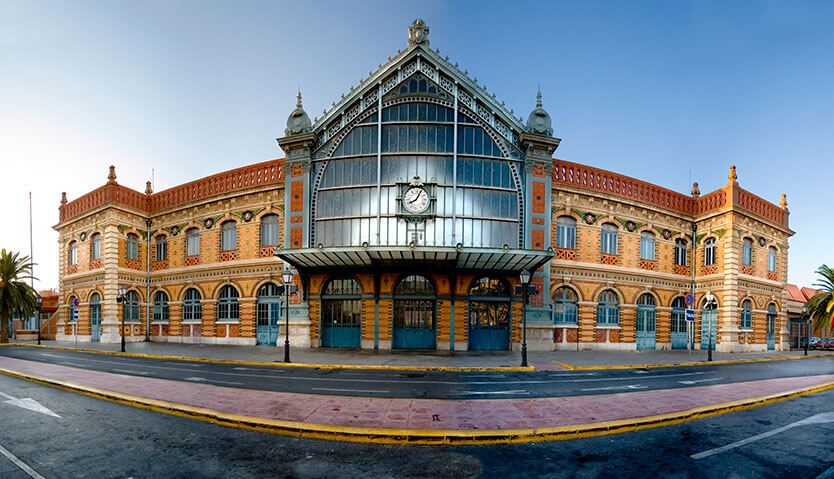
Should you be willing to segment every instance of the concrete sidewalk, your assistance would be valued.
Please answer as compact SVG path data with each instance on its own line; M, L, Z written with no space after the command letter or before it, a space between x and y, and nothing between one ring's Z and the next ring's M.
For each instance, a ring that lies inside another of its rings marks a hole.
M607 434L672 424L720 413L743 409L834 387L834 375L807 376L675 389L587 396L523 399L452 400L394 399L301 394L250 390L102 372L0 356L0 373L35 381L65 389L148 409L210 421L219 424L282 434L338 440L387 443L448 444L504 443L562 439Z
M291 348L291 358L294 364L428 368L518 368L520 361L520 353L515 351L460 352L436 351L426 352L351 350L319 348ZM579 368L636 367L641 366L653 367L695 363L706 363L706 351L575 351L529 352L528 363L538 370L557 370ZM151 342L128 343L125 350L129 353L162 356L272 363L284 362L283 347L210 345ZM803 356L803 350L793 351L773 351L762 353L713 353L714 362L726 362L772 360L799 358ZM93 342L68 342L42 341L42 345L68 348L115 352L119 351L120 344ZM833 351L809 351L809 356L833 356ZM18 342L23 345L31 345L35 342Z

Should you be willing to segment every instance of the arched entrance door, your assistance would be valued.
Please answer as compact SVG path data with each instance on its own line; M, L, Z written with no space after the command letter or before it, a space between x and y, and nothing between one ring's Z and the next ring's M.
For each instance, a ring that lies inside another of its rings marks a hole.
M469 290L469 350L508 350L510 342L510 303L511 299L509 289L504 282L498 279L488 277L484 277L477 280Z
M277 341L279 333L279 323L281 312L281 297L278 286L272 283L266 283L259 288L257 298L257 310L256 343L260 345L277 345Z
M688 329L685 318L685 313L686 305L683 297L676 297L672 303L671 322L670 326L671 338L671 349L687 349L688 335Z
M717 303L707 304L705 303L702 308L701 321L701 350L707 350L709 343L711 345L712 350L715 350L717 333L717 320L718 316ZM709 333L711 331L711 339Z
M636 328L636 345L638 350L654 350L656 347L656 303L654 298L651 294L645 293L638 298Z
M436 349L436 300L435 289L429 279L420 275L408 275L401 279L394 291L394 311L392 349Z
M322 290L321 301L322 347L357 348L361 347L361 287L357 280L350 278L331 279Z
M766 338L767 350L775 350L775 337L776 321L777 313L775 305L771 303L768 306L766 324Z
M100 295L97 293L92 293L90 300L90 309L91 331L91 341L96 342L100 341L101 315L101 306Z

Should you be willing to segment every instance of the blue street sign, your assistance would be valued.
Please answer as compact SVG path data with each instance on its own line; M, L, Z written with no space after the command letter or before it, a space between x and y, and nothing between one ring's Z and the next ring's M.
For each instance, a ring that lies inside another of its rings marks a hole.
M693 309L686 309L685 312L685 320L694 322L695 320L695 310Z
M78 307L79 303L79 299L76 297L75 299L74 297L73 305L76 307Z
M79 316L79 312L78 309L73 309L73 313L72 313L74 322L75 321L77 321Z
M695 301L694 295L692 293L688 293L685 298L686 304L690 305L694 305Z

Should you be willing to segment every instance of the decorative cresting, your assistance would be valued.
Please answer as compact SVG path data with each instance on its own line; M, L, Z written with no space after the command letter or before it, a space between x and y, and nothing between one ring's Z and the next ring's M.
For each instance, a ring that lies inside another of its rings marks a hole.
M457 94L460 105L469 109L479 118L500 134L510 144L518 145L518 135L525 130L523 120L518 117L474 79L470 78L467 71L461 71L456 64L449 63L448 57L442 58L438 49L429 49L428 27L424 21L418 19L409 27L408 48L392 57L354 87L328 110L324 111L322 117L316 120L313 126L320 146L326 144L336 137L366 111L377 106L379 97L387 94L418 71L437 85L452 98Z
M296 107L291 113L287 121L287 126L284 134L288 136L297 134L310 132L312 128L311 120L303 108L302 103L302 96L299 89L296 96L297 100Z
M553 136L553 130L550 115L543 109L541 89L539 89L537 93L537 98L536 107L529 115L526 126L528 132L538 134L549 136Z

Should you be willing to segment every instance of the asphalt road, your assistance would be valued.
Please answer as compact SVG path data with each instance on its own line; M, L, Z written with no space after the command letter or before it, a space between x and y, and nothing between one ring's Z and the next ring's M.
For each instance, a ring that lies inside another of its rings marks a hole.
M834 374L834 357L724 365L671 368L594 371L541 371L533 373L451 372L408 372L369 370L321 370L312 368L248 366L105 355L68 351L8 346L0 349L0 355L67 366L127 375L186 381L238 388L311 394L411 398L456 399L557 397L691 387L753 380L826 374Z
M24 409L0 399L0 446L36 473L47 478L155 478L274 477L295 478L405 478L428 477L456 478L660 477L721 478L796 477L834 477L834 423L824 423L817 414L834 413L834 392L825 392L744 411L662 428L579 440L513 445L466 447L414 446L386 446L291 438L217 426L212 424L138 409L0 375L0 392L10 397L38 401L60 417ZM5 456L0 455L0 475L3 479L32 478ZM817 416L805 426L795 423ZM707 456L694 458L699 452Z

